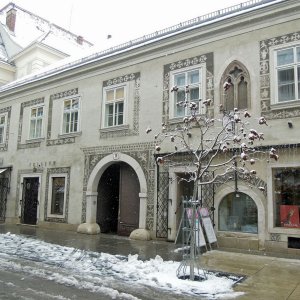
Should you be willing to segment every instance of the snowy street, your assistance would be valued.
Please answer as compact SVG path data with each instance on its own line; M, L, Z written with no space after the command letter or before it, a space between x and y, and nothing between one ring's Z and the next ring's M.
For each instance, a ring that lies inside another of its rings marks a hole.
M242 294L233 292L232 288L234 280L209 274L208 280L201 282L195 282L177 279L176 272L179 262L165 261L160 256L146 261L139 260L137 255L121 256L82 250L48 243L29 237L7 233L8 234L0 234L0 284L1 290L0 295L1 299L127 299L131 300L138 299L219 299L225 296L229 299Z

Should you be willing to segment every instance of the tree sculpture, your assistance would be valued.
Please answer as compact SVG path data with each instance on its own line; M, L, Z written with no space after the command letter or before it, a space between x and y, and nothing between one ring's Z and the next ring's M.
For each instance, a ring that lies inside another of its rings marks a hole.
M184 90L185 96L183 101L178 101L177 105L188 109L188 113L177 125L162 124L162 131L155 136L156 144L155 150L157 154L156 158L157 164L182 164L178 159L179 154L188 155L188 159L184 163L188 176L180 179L194 182L192 199L189 199L192 209L192 213L189 231L190 235L188 251L184 253L183 260L178 270L178 276L194 280L200 277L195 275L199 273L199 250L195 242L195 236L198 230L195 226L195 220L198 208L202 206L202 202L199 198L199 192L203 186L214 183L230 173L242 175L244 180L249 180L257 174L254 166L261 156L261 153L269 155L267 159L278 160L279 156L273 147L266 152L265 148L254 146L258 142L264 140L264 133L253 128L254 125L261 126L268 126L265 118L261 117L251 122L251 114L246 110L242 111L236 108L232 111L226 111L226 103L220 106L220 118L209 118L208 109L213 103L213 99L200 100L197 102L189 100L190 86L185 86ZM225 95L231 87L231 83L228 80L223 86ZM175 86L171 89L171 93L182 93L183 89ZM199 105L205 106L205 114L199 114ZM152 131L149 126L145 132L149 133ZM257 187L263 190L265 187ZM207 176L208 173L214 176Z

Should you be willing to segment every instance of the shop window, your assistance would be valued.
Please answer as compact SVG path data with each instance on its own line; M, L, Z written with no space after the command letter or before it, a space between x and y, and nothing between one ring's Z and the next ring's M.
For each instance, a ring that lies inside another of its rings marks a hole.
M273 170L273 183L274 191L273 196L275 215L274 213L275 218L274 222L276 227L296 228L300 228L300 219L299 215L300 207L300 168L277 168Z
M243 193L238 193L234 192L234 193L229 194L223 198L219 206L218 214L219 226L219 231L230 231L235 232L254 233L258 233L258 218L257 207L255 203L252 198L247 195Z
M63 175L58 177L54 176L52 177L51 178L51 197L50 214L53 215L57 215L62 216L64 213L65 200L66 196L65 191L66 179Z

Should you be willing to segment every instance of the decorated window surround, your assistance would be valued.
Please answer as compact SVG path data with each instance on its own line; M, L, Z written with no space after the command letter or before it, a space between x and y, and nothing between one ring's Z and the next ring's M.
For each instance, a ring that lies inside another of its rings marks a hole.
M273 59L274 49L284 48L297 43L300 45L300 31L295 32L275 37L260 41L260 91L261 113L269 119L280 119L300 116L300 104L292 103L274 104L274 88L275 83L274 78L272 72L274 72L273 63Z
M126 136L135 136L139 134L139 122L140 100L140 71L135 73L131 73L111 79L107 80L103 82L103 98L104 100L104 94L106 89L112 87L122 86L126 86L127 92L127 108L124 109L125 119L126 120L123 125L119 126L104 127L104 121L101 120L100 137L104 139L111 138ZM101 113L102 119L104 118L105 105L104 101L103 101ZM127 118L132 114L133 116L131 120ZM129 99L130 95L133 95L133 99Z

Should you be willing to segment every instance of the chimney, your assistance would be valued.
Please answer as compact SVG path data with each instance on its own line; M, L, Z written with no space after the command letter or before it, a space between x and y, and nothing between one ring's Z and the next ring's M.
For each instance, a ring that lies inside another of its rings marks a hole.
M15 31L16 17L16 13L17 11L14 7L12 8L8 11L7 10L6 17L6 24L10 31L14 32Z
M77 43L81 45L83 44L83 37L81 36L77 36Z

